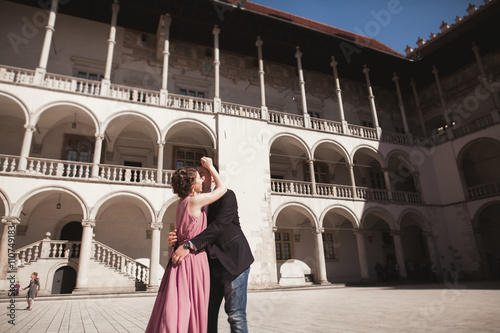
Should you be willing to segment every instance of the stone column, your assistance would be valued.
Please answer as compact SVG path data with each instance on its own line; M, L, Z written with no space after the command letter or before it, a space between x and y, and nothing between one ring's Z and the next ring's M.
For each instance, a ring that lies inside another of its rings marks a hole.
M3 227L3 232L1 237L0 246L0 292L9 290L9 280L7 280L8 274L11 270L14 270L16 266L14 253L8 250L15 248L15 243L16 227L20 222L20 218L13 216L4 216L1 220Z
M399 81L399 77L394 72L393 76L393 80L395 84L398 100L399 105L402 119L405 133L408 139L410 146L413 142L412 137L412 134L410 133L407 121L404 104L400 88Z
M392 191L390 179L389 174L387 169L383 169L384 179L387 192L389 201L390 200L392 200Z
M404 255L403 249L401 241L400 232L399 230L392 230L391 232L393 237L396 255L396 257L399 267L399 272L400 278L405 279L407 278L407 274L406 269Z
M416 83L413 78L412 76L411 78L411 84L415 101L418 115L419 117L420 124L422 131L423 136L427 138L427 134L425 124L423 117L419 99L416 87Z
M361 277L361 281L369 281L369 275L368 264L367 260L365 242L364 235L364 231L365 230L357 228L359 229L354 229L354 233L356 236L358 251L358 256L359 260Z
M220 30L216 24L213 29L214 41L214 112L217 113L221 112L221 107L222 107L221 103L220 94L220 68L219 45L219 38Z
M331 57L332 60L330 64L333 69L334 78L335 84L335 90L338 101L339 109L339 113L342 124L342 129L344 134L348 134L348 128L344 113L342 97L339 78L337 69L338 61L337 63L334 56Z
M426 238L427 248L429 254L429 258L432 264L433 263L437 269L438 273L438 277L441 272L441 267L439 259L439 256L436 248L435 239L432 234L431 232L424 232L425 238Z
M169 34L170 30L171 20L170 14L165 14L163 21L165 25L165 40L163 54L163 58L162 81L162 87L160 91L160 105L167 105L168 90L167 87L168 78L169 60L169 54L170 56L169 47Z
M449 139L453 139L454 137L453 131L452 128L452 121L449 117L443 91L442 88L438 74L439 72L437 69L435 65L433 65L433 69L432 72L434 75L438 91L439 96L441 103L445 121L447 126L446 131Z
M25 126L26 130L25 131L22 148L21 149L20 159L19 162L18 171L26 171L27 165L27 159L29 156L30 150L32 143L33 134L37 127L30 125L29 126Z
M117 0L114 0L112 7L112 15L110 31L108 42L108 46L105 71L104 77L101 83L101 87L100 96L107 96L109 92L111 82L110 79L113 58L114 52L114 47L116 43L116 30L117 16L119 9L119 5Z
M55 30L54 28L55 24L57 7L58 7L58 0L52 0L51 7L46 28L46 32L41 54L39 65L35 71L34 84L38 85L42 85L45 77L48 60L51 46L52 42L52 37Z
M151 252L149 272L149 281L148 290L152 290L157 291L159 287L160 283L158 279L159 277L159 270L158 268L160 264L160 240L161 230L164 225L160 222L158 223L152 223L151 226L152 231L151 240Z
M304 122L304 126L307 128L311 128L310 116L309 116L307 108L306 96L305 85L302 66L301 59L302 54L300 50L300 47L297 46L295 56L297 60L297 66L299 78L299 82L301 94L302 114L303 112Z
M309 161L308 159L309 174L310 172L311 188L312 194L315 195L317 191L316 190L316 184L314 168L314 161L315 160L311 159Z
M163 184L163 163L164 149L165 143L163 140L162 142L158 142L158 157L157 166L158 170L157 173L157 183L162 184Z
M352 194L352 198L356 198L357 197L356 192L355 176L354 173L354 165L351 163L348 164L348 165L351 181L352 189L353 193Z
M260 85L261 105L261 119L263 119L267 120L268 118L268 110L266 104L265 91L265 87L264 74L265 76L264 68L262 52L262 48L263 42L260 37L259 35L257 38L256 44L258 52L259 74Z
M104 139L104 135L100 134L102 135L96 135L95 147L93 159L92 176L92 178L98 178L99 176L99 166L101 157L102 147L102 143Z
M368 96L372 113L373 122L377 132L377 138L380 139L381 137L381 129L379 125L377 112L374 99L375 99L373 93L369 76L369 69L365 64L364 66L363 72L365 75L366 82L367 84L368 92Z
M485 86L489 93L491 93L496 110L492 115L495 120L499 121L500 103L500 99L498 95L488 81L486 73L479 50L478 46L474 43L472 49L474 53L476 61L477 62L480 74L479 79L481 83Z
M95 220L82 220L82 227L83 227L79 261L76 284L73 294L83 293L82 294L88 293L88 273L92 251L93 229L95 226Z
M326 266L324 253L324 249L322 233L324 232L324 228L313 228L312 231L316 236L316 250L317 268L318 266L317 273L316 282L323 285L331 283L327 279L326 270Z

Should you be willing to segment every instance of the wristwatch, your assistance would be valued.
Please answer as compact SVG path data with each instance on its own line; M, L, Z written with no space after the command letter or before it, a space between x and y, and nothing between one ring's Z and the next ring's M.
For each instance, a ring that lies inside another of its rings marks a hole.
M189 250L191 252L193 251L191 247L191 244L193 244L189 241L187 242L183 245L184 248Z

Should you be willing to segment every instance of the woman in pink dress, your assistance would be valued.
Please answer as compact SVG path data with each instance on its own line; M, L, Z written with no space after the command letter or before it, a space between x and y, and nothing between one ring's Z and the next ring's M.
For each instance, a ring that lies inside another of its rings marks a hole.
M208 261L205 251L192 252L177 266L173 266L170 259L164 274L146 331L148 333L173 332L188 332L195 333L207 331L207 319L210 288L210 275ZM176 170L172 177L172 184L173 190L180 198L176 211L177 245L189 247L189 241L207 227L206 213L203 207L219 199L227 190L219 175L214 167L211 159L204 156L201 160L201 165L209 170L216 185L216 189L209 193L202 193L202 185L204 180L194 168L187 167Z

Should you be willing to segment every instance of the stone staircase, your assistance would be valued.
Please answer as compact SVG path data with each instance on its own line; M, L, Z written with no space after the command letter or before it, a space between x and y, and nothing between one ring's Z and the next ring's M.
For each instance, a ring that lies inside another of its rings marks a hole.
M149 277L149 267L118 251L98 241L93 240L88 276L89 284L89 290L97 292L103 292L107 290L115 292L126 291L139 291L146 290ZM78 267L81 242L62 240L50 240L50 233L46 233L46 238L15 250L15 265L17 269L17 276L21 278L28 277L33 271L37 271L45 294L50 292L51 286L47 285L52 280L54 272L60 267L69 266L78 271Z

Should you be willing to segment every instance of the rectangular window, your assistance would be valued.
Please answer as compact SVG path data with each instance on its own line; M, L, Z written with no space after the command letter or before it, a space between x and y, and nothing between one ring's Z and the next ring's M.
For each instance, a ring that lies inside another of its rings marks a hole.
M315 178L316 183L322 183L326 184L330 183L328 166L326 163L322 162L314 162L314 166ZM304 167L305 181L311 181L308 162L306 160L304 163Z
M179 147L175 149L174 157L175 155L175 169L182 167L196 167L201 165L201 159L203 156L207 156L206 150L202 149L190 148L185 148Z
M201 98L205 98L205 93L200 91L191 90L185 89L179 89L179 95L191 97Z
M371 187L377 189L385 189L385 184L383 172L379 169L375 169L371 168L373 169L369 172L370 177Z
M287 260L292 258L293 254L293 252L291 240L291 231L278 231L280 232L275 232L275 238L276 256L276 260Z
M322 235L323 239L323 243L324 249L325 259L335 259L334 246L334 241L333 234L331 233L323 233Z

